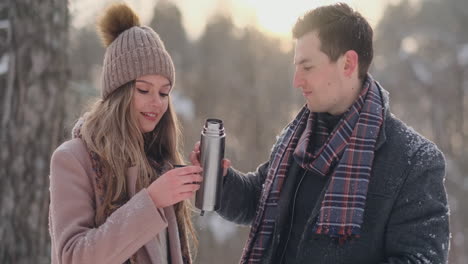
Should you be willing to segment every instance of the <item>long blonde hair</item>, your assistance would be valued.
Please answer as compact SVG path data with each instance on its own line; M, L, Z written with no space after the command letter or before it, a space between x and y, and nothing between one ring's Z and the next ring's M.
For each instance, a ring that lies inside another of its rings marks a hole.
M126 171L131 166L137 166L138 176L136 186L137 191L148 186L159 176L150 164L149 157L161 164L182 164L183 160L180 149L181 135L180 127L170 99L168 108L154 130L144 135L139 128L132 109L132 100L135 82L133 81L118 88L105 99L99 99L92 105L87 113L81 129L81 137L89 150L97 154L104 170L106 185L104 192L103 206L97 209L96 218L96 225L101 225L110 214L125 203L129 198L127 192ZM181 238L181 243L189 243L196 248L197 240L190 216L191 212L189 202L183 201L174 206Z

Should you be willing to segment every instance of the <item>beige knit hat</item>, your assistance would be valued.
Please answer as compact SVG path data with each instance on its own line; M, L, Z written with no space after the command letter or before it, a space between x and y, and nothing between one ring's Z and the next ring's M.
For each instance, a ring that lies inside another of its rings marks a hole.
M109 7L98 23L98 29L106 49L103 65L102 80L102 88L101 95L103 99L119 87L128 82L134 80L140 76L151 74L157 74L167 77L173 87L175 80L175 72L173 62L158 34L153 30L146 26L141 26L138 17L132 9L125 4L116 4Z

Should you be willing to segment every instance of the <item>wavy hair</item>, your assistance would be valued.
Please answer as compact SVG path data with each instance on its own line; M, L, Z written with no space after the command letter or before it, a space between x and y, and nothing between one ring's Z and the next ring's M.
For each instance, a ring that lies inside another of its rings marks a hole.
M129 167L137 166L138 176L136 186L137 191L148 186L161 175L150 165L150 159L161 165L183 164L183 159L181 153L181 133L180 126L169 96L168 108L153 131L145 134L139 129L137 120L132 110L135 81L131 81L115 90L105 99L98 99L90 108L87 113L81 129L81 136L88 149L97 154L102 165L106 184L104 192L103 206L97 209L95 221L99 225L103 223L110 214L125 203L129 198L127 191L126 172ZM192 246L196 248L198 243L191 219L191 204L187 201L182 201L174 206L180 232L181 243Z

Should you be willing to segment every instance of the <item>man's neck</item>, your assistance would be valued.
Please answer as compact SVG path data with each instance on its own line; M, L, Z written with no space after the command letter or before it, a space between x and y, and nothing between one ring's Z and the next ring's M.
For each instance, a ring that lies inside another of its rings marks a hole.
M329 113L329 114L334 115L340 115L347 111L354 103L357 99L358 98L361 91L363 85L363 81L358 78L356 78L351 81L343 85L347 85L346 89L349 93L337 108L337 109L330 112Z

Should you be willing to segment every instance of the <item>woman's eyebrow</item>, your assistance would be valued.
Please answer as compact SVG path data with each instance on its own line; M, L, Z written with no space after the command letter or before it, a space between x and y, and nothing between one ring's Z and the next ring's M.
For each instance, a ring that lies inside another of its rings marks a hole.
M152 86L153 86L155 85L151 82L144 80L136 80L136 82L140 82L148 84ZM162 88L166 87L170 87L171 85L169 82L167 83L163 85L162 84Z
M136 82L142 82L148 84L152 86L154 86L154 84L148 81L144 80L136 80Z

